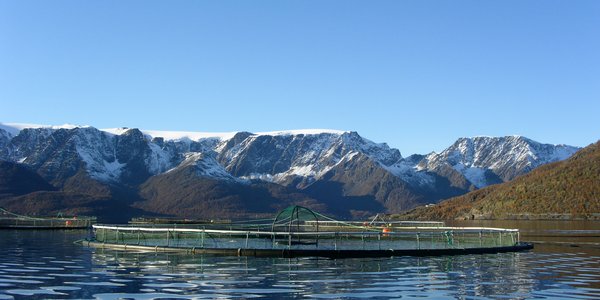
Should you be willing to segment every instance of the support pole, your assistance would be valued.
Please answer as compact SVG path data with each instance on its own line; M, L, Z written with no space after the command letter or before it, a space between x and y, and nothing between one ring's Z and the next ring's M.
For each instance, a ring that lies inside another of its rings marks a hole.
M482 232L480 229L479 234L479 244L481 248L483 246L482 239Z
M337 250L337 232L335 232L334 237L334 250Z

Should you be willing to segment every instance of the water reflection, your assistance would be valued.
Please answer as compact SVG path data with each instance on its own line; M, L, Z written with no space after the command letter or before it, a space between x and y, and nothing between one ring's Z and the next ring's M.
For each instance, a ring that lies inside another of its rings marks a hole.
M448 222L449 225L456 226L474 226L489 227L516 228L520 230L521 239L526 241L535 243L535 252L554 253L569 253L584 252L590 255L595 255L600 256L600 222L596 221L552 221L548 220L538 221L516 220L477 220L475 221L454 221Z
M333 299L344 298L476 298L571 298L596 299L600 297L600 257L584 248L562 247L555 251L537 251L517 253L416 258L412 257L331 260L312 258L285 259L271 258L197 256L159 253L136 253L84 248L71 242L88 234L84 231L57 231L40 233L33 231L0 231L0 299L65 299L69 298L92 299L156 299L273 298L282 299L309 298Z

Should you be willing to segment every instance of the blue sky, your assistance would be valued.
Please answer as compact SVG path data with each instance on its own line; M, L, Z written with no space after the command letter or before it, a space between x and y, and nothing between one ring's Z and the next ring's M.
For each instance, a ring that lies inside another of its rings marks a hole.
M361 135L377 142L386 142L406 155L442 150L459 137L481 135L497 136L519 134L543 142L584 146L600 139L600 1L170 1L52 1L0 0L0 122L91 125L100 128L125 126L147 129L195 131L268 131L290 129L323 128L358 131Z

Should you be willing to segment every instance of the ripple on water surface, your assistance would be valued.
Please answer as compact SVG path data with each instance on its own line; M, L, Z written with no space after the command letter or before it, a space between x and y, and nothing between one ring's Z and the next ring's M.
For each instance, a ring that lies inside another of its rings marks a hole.
M600 257L582 252L554 253L530 252L446 257L362 259L349 259L335 260L310 258L290 259L202 256L155 253L134 253L85 248L71 243L88 233L75 231L56 231L43 234L7 231L0 233L0 249L6 249L7 255L0 255L0 299L26 298L41 299L53 298L112 299L134 298L139 299L176 299L253 298L257 297L282 299L299 298L337 299L342 298L393 298L412 299L435 298L439 299L454 298L480 299L493 298L561 298L600 299ZM45 248L41 248L40 243L45 243Z

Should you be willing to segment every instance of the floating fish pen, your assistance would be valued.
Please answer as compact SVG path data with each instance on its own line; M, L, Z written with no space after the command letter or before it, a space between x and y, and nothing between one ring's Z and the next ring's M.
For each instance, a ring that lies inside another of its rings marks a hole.
M94 239L81 242L85 245L93 247L144 251L142 250L247 256L295 257L308 256L336 258L351 257L372 257L450 255L506 252L526 250L533 248L532 244L519 241L519 231L515 229L452 227L446 227L440 222L417 222L389 224L377 226L337 221L300 206L292 206L282 211L273 219L223 224L206 224L197 226L156 224L151 226L118 225L94 225Z
M60 216L54 217L35 217L17 214L0 207L0 229L80 229L89 228L96 223L96 217L64 217Z

